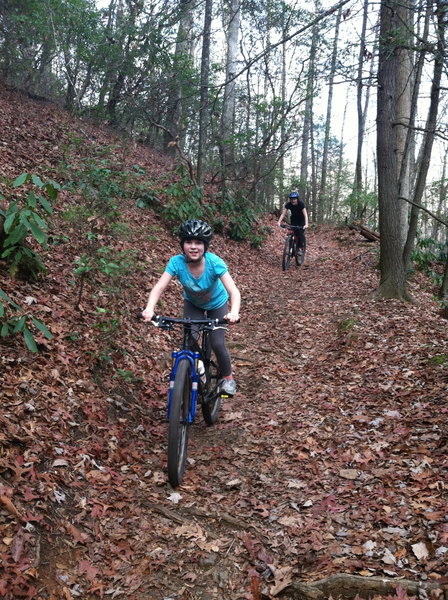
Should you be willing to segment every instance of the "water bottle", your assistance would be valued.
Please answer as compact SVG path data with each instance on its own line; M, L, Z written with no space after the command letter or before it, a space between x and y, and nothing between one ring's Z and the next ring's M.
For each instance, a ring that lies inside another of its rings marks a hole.
M198 359L197 362L197 370L199 377L201 380L204 385L206 382L205 372L205 368L204 364L202 360Z

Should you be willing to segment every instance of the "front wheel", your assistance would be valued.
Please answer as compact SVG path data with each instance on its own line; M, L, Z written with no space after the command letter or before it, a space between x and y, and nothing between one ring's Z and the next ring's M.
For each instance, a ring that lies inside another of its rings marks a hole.
M285 272L289 268L293 251L293 242L292 238L288 235L285 240L283 255L282 260L282 268Z
M189 429L189 419L191 396L192 383L191 378L191 368L188 360L181 360L178 366L174 382L169 417L168 440L168 475L169 481L172 487L176 487L181 484L184 474L186 464Z
M205 376L206 380L203 387L202 400L201 406L204 419L207 425L212 425L217 422L221 405L221 395L219 391L219 385L221 377L216 365L212 361L206 371Z

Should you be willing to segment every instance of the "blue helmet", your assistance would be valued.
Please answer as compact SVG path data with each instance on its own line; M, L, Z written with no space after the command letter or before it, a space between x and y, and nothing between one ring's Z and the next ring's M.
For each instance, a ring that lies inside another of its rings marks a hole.
M294 191L289 194L289 199L299 199L300 197L298 192Z

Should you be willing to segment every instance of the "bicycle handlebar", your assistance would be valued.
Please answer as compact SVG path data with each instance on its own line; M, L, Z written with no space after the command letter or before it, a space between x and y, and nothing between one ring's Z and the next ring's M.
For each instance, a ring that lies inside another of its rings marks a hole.
M304 229L304 227L302 226L296 226L282 223L280 226L281 228L294 229Z
M151 322L154 326L164 329L172 329L175 324L184 325L198 325L205 329L206 328L214 329L220 326L229 325L228 321L224 319L213 319L207 318L201 319L179 318L175 318L157 315L153 315ZM138 320L142 318L142 312L138 312L137 316Z

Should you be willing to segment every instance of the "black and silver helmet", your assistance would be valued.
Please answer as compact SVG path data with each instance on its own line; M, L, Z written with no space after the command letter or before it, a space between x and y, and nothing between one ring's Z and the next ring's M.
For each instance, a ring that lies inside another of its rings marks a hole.
M193 239L203 241L204 243L205 250L207 250L209 244L213 234L211 227L205 221L194 219L192 220L188 220L181 224L179 228L178 233L180 240L181 246L183 249L183 244L186 240Z

